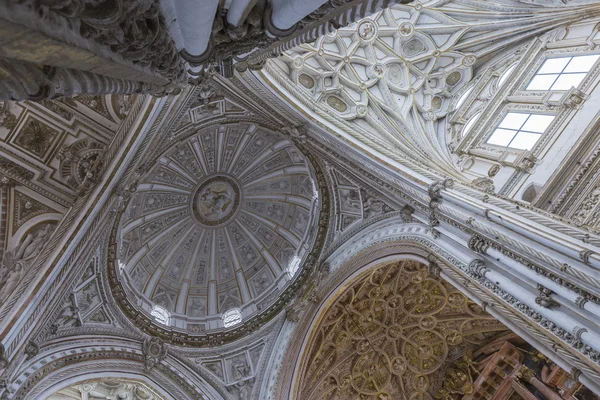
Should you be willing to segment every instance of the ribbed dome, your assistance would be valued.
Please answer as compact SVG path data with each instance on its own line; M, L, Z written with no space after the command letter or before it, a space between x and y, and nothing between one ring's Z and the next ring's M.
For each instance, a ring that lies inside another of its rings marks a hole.
M310 164L291 141L255 125L242 123L207 128L172 147L161 157L141 181L120 222L120 251L119 260L128 292L137 298L131 300L149 313L156 304L170 312L169 324L195 333L223 327L221 314L230 309L240 308L244 319L273 303L291 278L290 272L306 255L314 241L319 211L318 198Z

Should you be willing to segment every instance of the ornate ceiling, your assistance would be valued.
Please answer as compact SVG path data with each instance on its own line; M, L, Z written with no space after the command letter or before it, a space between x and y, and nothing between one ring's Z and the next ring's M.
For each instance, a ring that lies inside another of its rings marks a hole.
M159 395L156 391L137 381L118 379L105 379L103 380L93 380L84 382L65 388L50 396L47 400L102 400L106 399L125 400L163 400L163 397Z
M103 96L82 96L37 102L29 101L18 102L10 101L0 101L0 311L8 298L26 279L26 274L33 274L42 261L35 262L36 257L42 252L43 245L53 236L55 240L60 240L60 229L52 236L58 225L69 212L73 215L72 207L78 198L84 197L85 193L94 186L106 162L110 160L107 150L118 141L114 139L123 129L127 129L128 120L135 118L144 99L135 95L107 95Z
M576 20L586 13L594 13L593 6L564 7L556 8L522 4L515 0L476 2L461 0L433 0L405 5L398 4L321 37L309 44L303 44L285 53L267 67L270 78L283 85L292 97L290 101L301 103L315 111L317 115L334 122L352 135L358 136L385 154L393 154L400 150L420 163L434 166L445 173L456 173L446 141L444 117L454 109L458 97L480 69L490 68L485 63L493 56L512 46L543 34L552 28Z
M119 262L134 303L149 311L156 303L171 312L171 325L197 333L223 327L221 313L234 308L240 308L245 318L265 308L274 302L292 278L289 270L299 265L313 245L319 211L319 201L310 164L297 147L288 140L253 124L239 123L226 125L217 125L197 131L194 135L176 144L163 154L138 185L137 190L121 218L118 237L120 248Z
M349 399L354 398L379 400L397 398L416 400L431 400L440 388L445 370L452 361L458 359L467 351L479 347L507 329L447 282L428 274L426 266L414 261L402 261L374 268L347 287L326 310L313 330L302 362L303 368L296 380L298 384L295 399ZM404 393L403 397L395 397L399 393Z

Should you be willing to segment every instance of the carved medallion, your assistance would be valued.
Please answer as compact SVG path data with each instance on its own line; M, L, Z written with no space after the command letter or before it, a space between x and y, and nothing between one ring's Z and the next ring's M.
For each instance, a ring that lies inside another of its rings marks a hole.
M230 220L237 212L240 202L240 190L238 185L232 178L222 175L218 175L209 178L200 185L196 191L192 205L195 218L202 224L208 226L219 226Z

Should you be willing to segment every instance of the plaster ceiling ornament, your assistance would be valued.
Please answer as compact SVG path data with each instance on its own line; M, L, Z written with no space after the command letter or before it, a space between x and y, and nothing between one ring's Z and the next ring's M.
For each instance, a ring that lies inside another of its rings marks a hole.
M298 385L295 399L391 399L393 394L404 393L403 398L413 400L432 400L441 387L444 372L450 363L471 349L479 347L507 329L445 281L428 274L426 266L414 261L402 261L375 268L356 280L340 293L320 317L318 323L313 329L302 362L303 367L297 378Z
M480 67L490 56L520 42L540 35L556 26L583 18L586 12L594 13L596 5L556 8L533 5L527 6L514 0L503 1L473 2L462 0L434 0L406 5L397 4L355 23L319 38L312 43L300 45L268 63L267 72L290 92L293 101L298 101L317 111L320 116L339 121L338 126L345 126L350 134L362 136L374 145L388 151L391 145L423 164L434 165L446 173L458 173L451 160L445 136L439 132L445 128L440 122L455 106L454 99L476 74L476 67Z
M51 222L34 226L25 236L19 244L5 253L0 265L0 304L7 300L16 287L26 274L38 255L42 252L56 227L55 222Z
M46 399L49 400L79 400L83 399L96 400L104 399L127 400L162 400L163 398L157 391L143 383L134 380L120 379L111 379L89 380L75 384L60 390Z
M341 234L347 231L350 227L354 227L362 221L375 216L382 216L386 213L394 211L394 207L390 205L378 195L366 189L364 184L347 172L343 172L329 165L327 168L333 184L332 192L335 199L334 203L336 218L334 236L336 238Z
M140 181L120 220L117 238L119 249L118 262L121 280L125 285L131 302L142 307L148 315L156 305L169 312L162 323L196 336L223 328L223 313L240 308L243 322L272 305L298 274L292 269L303 261L314 246L321 207L312 165L291 140L248 122L204 128L164 152Z
M75 189L81 186L88 175L92 172L94 165L97 161L104 153L104 146L88 139L81 139L69 145L66 145L61 148L57 156L60 161L59 172L62 179L69 187Z
M13 232L15 232L25 223L35 217L47 213L57 213L59 212L35 199L19 191L16 190L13 192L15 197L14 201L13 220Z

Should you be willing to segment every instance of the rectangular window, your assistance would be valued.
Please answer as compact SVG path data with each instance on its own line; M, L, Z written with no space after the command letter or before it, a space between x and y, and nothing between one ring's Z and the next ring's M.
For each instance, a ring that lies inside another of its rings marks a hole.
M588 56L583 56L556 58L547 59L537 72L529 84L526 90L568 90L572 87L576 87L581 83L598 59L600 55L590 55Z
M556 116L548 115L517 113L508 113L492 134L487 143L499 146L525 150L531 150Z

